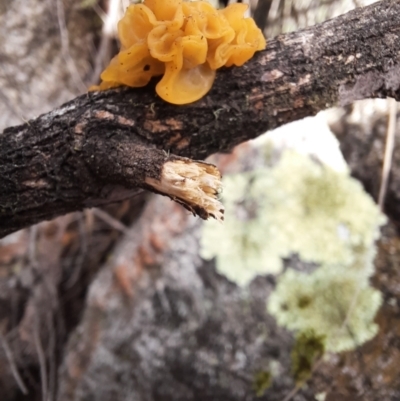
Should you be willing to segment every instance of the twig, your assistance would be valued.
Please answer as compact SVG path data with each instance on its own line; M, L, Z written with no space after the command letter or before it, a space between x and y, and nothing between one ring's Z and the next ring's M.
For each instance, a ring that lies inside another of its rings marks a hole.
M389 107L389 114L387 131L386 140L384 159L382 173L381 184L379 192L378 204L382 212L384 208L384 203L387 191L388 184L392 161L393 155L394 146L396 129L397 109L397 103L393 98L388 99Z
M68 30L66 25L64 7L61 0L57 0L57 15L60 33L62 54L71 75L78 90L82 93L87 92L87 87L83 82L74 61L71 56L69 50L69 37Z
M92 75L91 80L92 83L98 83L99 78L100 74L104 67L106 63L110 60L111 56L111 47L113 38L116 36L117 27L117 23L121 16L120 9L121 11L121 0L109 0L108 12L106 14L102 12L105 15L102 17L103 21L102 34L100 43L98 51L94 62L94 66ZM98 10L99 7L96 5L96 12L100 15L101 10Z
M257 5L254 12L254 19L258 27L259 27L263 32L265 28L267 23L267 19L272 5L273 0L258 0Z
M315 362L312 367L310 376L296 384L294 388L288 393L282 401L289 401L300 391L303 386L312 376L318 367L319 367L323 360L323 355L321 355Z
M127 235L131 235L129 228L109 214L105 212L100 209L94 208L92 211L94 215L102 220L116 230L122 232L122 233Z
M283 0L272 0L270 9L268 14L267 21L271 22L275 21L278 17L278 13L281 7Z
M103 11L103 9L96 3L95 2L92 6L92 8L98 16L98 17L102 20L103 26L107 17L107 13Z
M301 388L304 383L305 382L301 382L301 383L295 386L287 395L282 401L290 401L298 392Z
M12 374L19 388L24 395L28 395L28 390L22 378L19 373L16 365L14 360L12 352L4 336L0 332L0 341L5 353L7 359L9 363Z
M117 25L118 21L121 17L121 1L119 0L110 0L108 10L105 21L104 20L103 30L103 34L109 37L115 36L115 35L117 31Z
M25 121L23 117L22 116L22 112L18 106L13 102L10 99L2 89L0 87L0 98L4 103L9 110L10 110L12 114L22 122L24 122Z
M66 284L66 288L68 289L75 285L80 276L82 269L83 263L87 254L88 246L88 241L87 237L86 226L84 223L84 214L81 212L78 220L78 224L80 243L80 248L76 260L73 272Z
M29 262L34 269L37 269L38 265L36 250L36 243L38 232L38 225L30 226L29 233L28 256Z
M56 361L56 337L54 327L54 323L51 315L49 313L47 316L49 331L49 370L48 401L52 401L55 397L56 383L57 368Z
M46 361L45 357L44 352L40 338L38 317L36 316L35 320L33 333L35 346L38 356L40 369L40 373L42 389L42 400L47 401L47 376Z

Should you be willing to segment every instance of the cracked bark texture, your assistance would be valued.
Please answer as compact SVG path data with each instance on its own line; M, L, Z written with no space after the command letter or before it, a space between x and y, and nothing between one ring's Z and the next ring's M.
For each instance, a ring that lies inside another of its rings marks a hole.
M359 9L306 30L280 36L269 41L267 48L242 67L221 70L211 91L205 98L193 104L179 107L167 104L156 98L153 85L138 89L123 89L84 95L47 114L20 126L6 129L0 137L0 157L3 161L0 172L4 184L0 190L0 217L3 222L0 234L5 234L47 218L120 199L132 194L138 187L142 187L143 175L157 176L167 158L163 152L200 159L218 151L227 151L237 144L283 124L311 115L339 102L345 104L360 98L392 96L398 99L400 95L400 70L399 61L400 35L398 27L400 2L387 0Z

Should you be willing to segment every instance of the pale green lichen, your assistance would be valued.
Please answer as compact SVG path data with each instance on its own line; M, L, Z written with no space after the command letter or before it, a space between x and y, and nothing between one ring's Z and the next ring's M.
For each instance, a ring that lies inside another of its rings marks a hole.
M317 263L344 264L353 263L355 258L362 258L372 272L372 255L367 255L379 233L379 226L385 220L372 200L364 191L359 183L348 175L317 164L305 156L290 151L285 153L274 168L261 168L255 171L227 176L223 179L224 189L225 221L224 225L207 222L203 230L202 243L202 256L207 259L217 256L217 270L239 285L246 285L258 274L279 273L283 268L282 259L296 252L303 260Z
M279 324L291 330L302 332L312 330L318 335L326 337L326 350L337 352L353 348L372 338L377 332L378 327L373 321L376 313L381 303L381 293L369 286L367 281L349 266L347 272L343 267L335 266L324 266L309 274L287 270L280 279L277 287L270 297L268 303L268 311L275 316Z
M276 290L272 293L268 302L268 309L277 319L278 323L298 333L313 329L317 335L326 337L326 349L330 351L340 351L353 348L374 336L377 330L373 320L381 301L380 293L369 286L369 278L374 270L375 242L379 235L379 228L386 220L373 201L364 191L359 182L351 178L347 172L337 172L292 151L284 153L275 167L262 167L255 171L224 177L225 225L206 223L202 238L202 256L206 258L216 257L217 270L239 285L246 286L256 275L270 273L280 274L283 268L283 258L297 253L304 262L312 262L320 266L311 274L287 270L279 278Z
M225 208L225 220L223 225L205 223L202 239L202 256L207 259L217 256L217 270L239 284L244 285L248 283L258 274L263 274L268 271L279 272L281 268L281 262L276 253L272 253L265 242L267 223L264 219L265 215L260 213L263 200L257 196L251 181L254 173L246 173L227 177L224 181L224 196L223 201Z

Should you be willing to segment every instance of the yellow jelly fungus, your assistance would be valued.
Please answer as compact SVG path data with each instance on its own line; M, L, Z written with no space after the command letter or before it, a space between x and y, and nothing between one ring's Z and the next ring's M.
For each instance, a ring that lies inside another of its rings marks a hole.
M118 25L118 31L121 44L121 49L101 75L101 85L90 88L92 90L107 89L122 85L137 87L145 86L152 77L164 75L156 87L157 94L166 101L175 104L185 104L193 102L201 98L210 90L215 78L215 70L223 66L241 66L252 57L256 51L264 49L266 45L264 37L252 18L243 18L247 5L237 3L217 11L206 1L158 0L145 0L142 4L130 5Z

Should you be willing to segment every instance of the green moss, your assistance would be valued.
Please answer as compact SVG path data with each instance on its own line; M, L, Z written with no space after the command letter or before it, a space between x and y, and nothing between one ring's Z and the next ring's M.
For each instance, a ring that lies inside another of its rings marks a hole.
M257 397L262 397L267 389L271 386L272 382L272 377L271 372L262 370L262 371L257 372L254 377L253 388L255 392Z
M311 376L314 365L317 360L321 358L325 351L325 336L316 334L313 329L297 333L296 337L296 341L291 353L292 365L292 372L296 382L301 383L308 379Z

